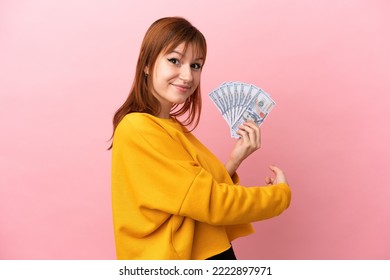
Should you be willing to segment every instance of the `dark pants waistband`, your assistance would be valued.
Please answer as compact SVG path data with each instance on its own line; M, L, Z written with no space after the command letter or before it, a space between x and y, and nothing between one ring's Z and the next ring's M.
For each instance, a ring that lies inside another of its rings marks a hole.
M230 247L229 249L221 253L211 257L205 260L237 260L237 259L234 252L233 247Z

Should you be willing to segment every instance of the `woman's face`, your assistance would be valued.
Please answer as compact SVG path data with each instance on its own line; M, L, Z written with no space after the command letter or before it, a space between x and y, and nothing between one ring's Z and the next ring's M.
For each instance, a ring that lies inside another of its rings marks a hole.
M152 94L157 98L161 105L161 111L158 117L169 118L169 114L171 109L174 104L183 104L187 98L192 95L198 86L200 81L203 58L197 57L192 45L189 43L184 53L185 44L182 43L175 48L171 53L160 53L156 60L153 73L152 72L153 77ZM145 68L146 73L150 75L148 72L148 68Z

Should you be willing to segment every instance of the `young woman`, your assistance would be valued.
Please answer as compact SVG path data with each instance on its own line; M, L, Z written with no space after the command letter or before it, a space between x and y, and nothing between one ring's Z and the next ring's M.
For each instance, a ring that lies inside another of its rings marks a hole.
M236 171L243 160L260 147L260 129L252 122L248 122L240 127L237 133L242 137L236 142L227 164L223 164L185 128L189 125L197 126L201 109L200 79L202 70L206 57L206 42L204 36L185 19L178 17L161 18L153 23L147 31L140 50L134 81L128 98L115 114L113 122L114 128L112 151L112 200L117 259L236 259L230 242L235 239L252 233L253 229L250 223L279 215L289 206L291 194L283 173L277 166L270 166L276 178L266 178L266 186L245 187L240 185Z

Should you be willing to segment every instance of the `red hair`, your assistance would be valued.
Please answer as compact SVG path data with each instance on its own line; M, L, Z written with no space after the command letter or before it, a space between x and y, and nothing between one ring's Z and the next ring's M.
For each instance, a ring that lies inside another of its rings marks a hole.
M157 58L161 52L168 53L175 49L180 43L185 43L185 49L190 43L201 58L205 61L207 50L206 40L201 32L185 19L180 17L166 17L155 21L148 29L142 42L136 68L135 77L129 94L125 102L116 112L113 119L113 127L114 133L117 126L126 115L133 112L142 112L151 114L157 116L160 111L160 103L153 95L151 90L153 82L152 75L146 76L144 72L145 68L148 67L149 73L153 73L154 66ZM194 129L199 122L201 107L201 101L200 82L193 94L182 104L177 104L173 106L170 115L174 117L186 116L182 125L192 125Z

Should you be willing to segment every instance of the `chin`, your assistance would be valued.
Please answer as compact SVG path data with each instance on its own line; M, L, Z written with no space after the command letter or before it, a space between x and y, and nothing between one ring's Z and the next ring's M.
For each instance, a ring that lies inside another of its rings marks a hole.
M189 98L187 97L180 97L182 98L178 98L172 101L174 102L171 103L176 104L182 104Z

